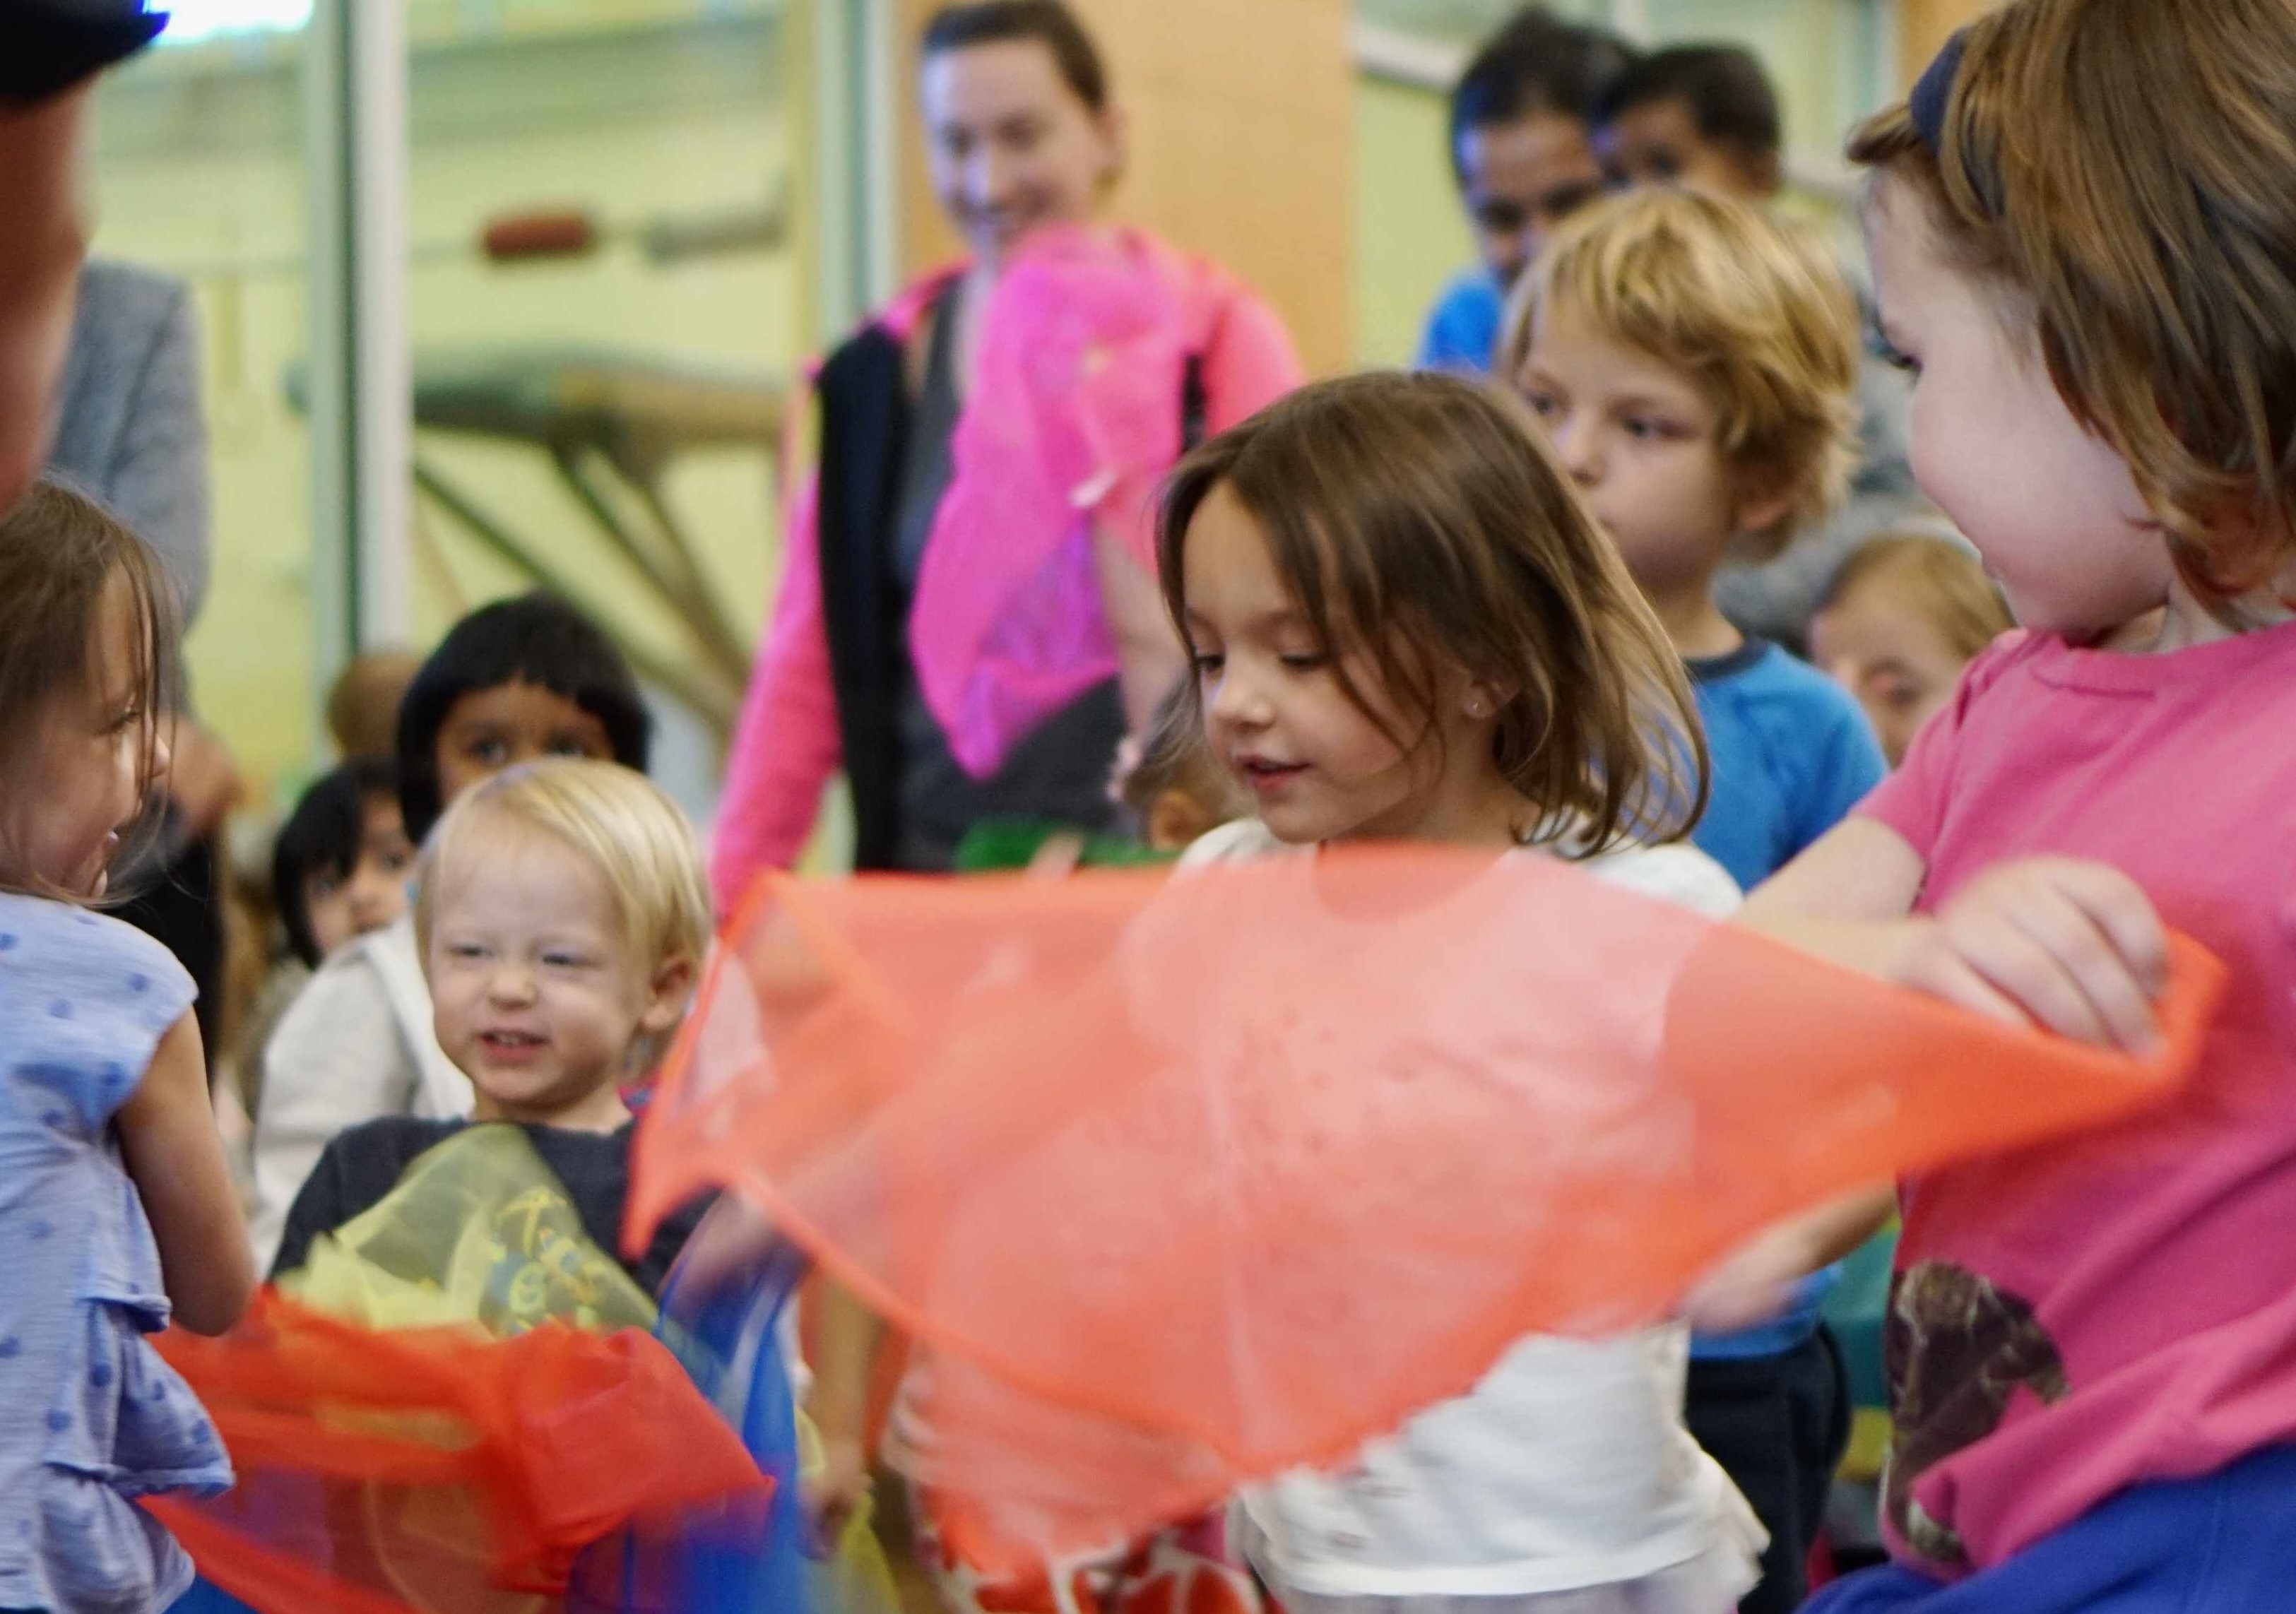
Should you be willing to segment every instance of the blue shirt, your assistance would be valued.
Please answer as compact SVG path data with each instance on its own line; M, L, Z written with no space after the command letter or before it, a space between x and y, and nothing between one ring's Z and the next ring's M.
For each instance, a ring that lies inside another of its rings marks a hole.
M1838 823L1886 774L1887 764L1863 710L1849 694L1824 676L1766 641L1751 639L1731 654L1687 664L1711 759L1711 786L1708 806L1691 839L1722 866L1749 892ZM1806 1282L1792 1310L1771 1323L1740 1334L1695 1339L1693 1355L1707 1359L1739 1359L1779 1354L1801 1343L1816 1327L1821 1304L1838 1274L1831 1268Z
M130 1498L175 1489L212 1495L231 1485L233 1474L218 1436L197 1398L144 1338L165 1326L170 1311L155 1239L122 1160L113 1118L143 1082L160 1037L193 1004L193 982L162 946L117 920L53 902L0 892L0 1610L163 1609L191 1584L193 1568L181 1547Z
M1418 367L1489 373L1494 361L1504 314L1505 290L1487 268L1478 267L1462 273L1449 283L1430 315L1417 361Z

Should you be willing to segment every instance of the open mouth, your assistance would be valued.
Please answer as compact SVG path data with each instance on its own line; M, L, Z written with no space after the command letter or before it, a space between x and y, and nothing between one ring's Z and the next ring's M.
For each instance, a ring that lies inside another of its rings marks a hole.
M1282 788L1306 772L1306 765L1280 763L1262 758L1246 758L1237 762L1237 770L1247 783L1257 791L1264 793Z
M537 1034L513 1030L492 1030L481 1033L479 1041L492 1058L514 1063L531 1057L545 1045L545 1038Z

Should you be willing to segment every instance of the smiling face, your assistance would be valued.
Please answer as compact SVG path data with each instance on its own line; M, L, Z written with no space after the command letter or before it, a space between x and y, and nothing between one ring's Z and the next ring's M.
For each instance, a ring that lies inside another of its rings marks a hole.
M2169 550L2120 455L2078 423L2047 374L2030 314L2001 307L2009 292L1980 283L1943 258L1921 201L1901 181L1883 180L1869 217L1868 236L1882 332L1914 378L1909 419L1912 470L1923 491L1975 545L2021 624L2078 640L2095 637L2132 621L2168 600L2172 572Z
M144 682L151 648L139 643L146 632L126 575L117 573L104 589L97 614L98 630L85 677L59 693L37 725L24 774L40 785L5 838L11 882L91 900L102 897L121 836L142 812L149 790L166 772L169 756L164 722L148 705Z
M518 825L477 824L431 874L439 894L430 926L427 963L439 1046L478 1089L480 1117L608 1132L627 1119L618 1086L636 1075L636 1054L646 1040L673 1030L683 1011L692 965L678 960L653 968L634 955L611 891L597 866L555 837Z
M1371 657L1335 650L1320 640L1276 569L1266 535L1224 483L1205 496L1187 529L1184 563L1185 619L1209 741L1215 754L1255 796L1259 818L1280 840L1302 845L1348 840L1462 840L1484 826L1491 800L1518 808L1490 762L1496 703L1461 676L1445 677L1434 717L1406 712L1386 696ZM1340 676L1342 657L1349 683L1367 697L1369 712L1351 698Z
M931 181L944 209L980 260L993 266L1007 260L1031 233L1047 226L1086 224L1121 165L1121 121L1113 110L1094 111L1067 81L1051 48L1041 40L1013 38L939 51L926 59L920 78Z

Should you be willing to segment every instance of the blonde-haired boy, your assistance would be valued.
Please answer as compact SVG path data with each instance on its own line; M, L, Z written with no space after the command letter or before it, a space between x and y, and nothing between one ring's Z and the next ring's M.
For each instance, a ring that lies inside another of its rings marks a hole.
M1712 794L1692 839L1750 890L1830 830L1887 772L1882 754L1861 709L1840 686L1771 643L1742 635L1715 602L1714 579L1727 560L1770 558L1840 500L1857 455L1859 344L1856 299L1831 255L1811 237L1745 202L1686 189L1650 189L1615 199L1564 227L1516 291L1503 334L1500 373L1527 397L1589 505L1618 545L1687 665L1710 751ZM1812 1282L1786 1315L1749 1332L1695 1340L1687 1406L1691 1430L1730 1473L1772 1534L1763 1584L1744 1606L1760 1611L1799 1603L1806 1557L1849 1427L1849 1408L1839 1358L1817 1314L1831 1274Z
M562 758L516 767L474 786L455 800L432 834L418 868L414 922L442 1050L472 1080L478 1100L472 1122L390 1117L351 1128L330 1143L289 1213L274 1275L301 1266L315 1241L340 1229L390 1196L418 1159L476 1123L515 1124L559 1183L591 1242L603 1252L619 1251L633 1126L623 1092L644 1080L684 1020L712 932L701 849L680 809L645 776L611 763ZM649 1294L657 1290L700 1215L697 1206L669 1220L628 1273Z

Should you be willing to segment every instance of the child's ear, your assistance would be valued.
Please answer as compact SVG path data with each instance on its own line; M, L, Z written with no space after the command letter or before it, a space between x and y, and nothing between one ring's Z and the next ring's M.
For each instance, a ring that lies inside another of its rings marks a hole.
M650 1036L662 1037L676 1028L687 1012L698 977L697 961L680 954L664 961L654 972L649 985L649 998L640 1015L639 1028Z
M1520 690L1511 684L1479 679L1470 681L1465 686L1462 699L1462 711L1472 722L1495 719L1516 696Z
M1742 480L1734 516L1734 528L1740 535L1757 536L1768 534L1792 513L1798 493L1792 487L1779 485L1775 479L1750 477Z

